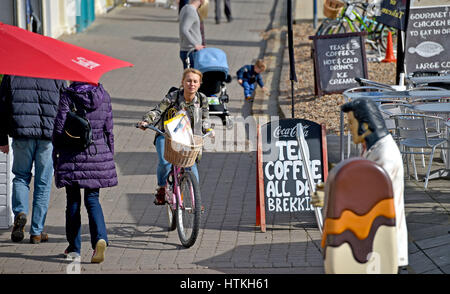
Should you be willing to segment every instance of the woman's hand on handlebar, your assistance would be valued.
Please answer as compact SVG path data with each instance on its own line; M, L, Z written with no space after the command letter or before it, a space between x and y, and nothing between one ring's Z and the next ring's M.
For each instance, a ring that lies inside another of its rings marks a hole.
M143 130L150 129L162 135L164 135L164 132L160 130L152 124L146 121L140 121L135 125L137 129L138 128L139 128Z
M141 121L137 123L136 126L142 130L144 130L144 132L147 128L149 124L149 123L145 121Z
M213 138L215 137L215 133L213 129L209 128L211 129L207 129L205 135L204 133L203 138L208 137L206 136L211 136Z

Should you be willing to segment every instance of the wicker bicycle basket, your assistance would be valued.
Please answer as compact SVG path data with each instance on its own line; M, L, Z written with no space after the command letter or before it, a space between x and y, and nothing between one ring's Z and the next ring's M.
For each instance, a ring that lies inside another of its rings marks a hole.
M194 145L189 146L189 145L182 144L171 140L170 136L165 136L165 143L164 158L170 163L179 167L189 167L193 166L198 155L202 148L203 144L203 140L201 136L194 135Z
M323 8L323 12L325 16L331 19L336 19L339 15L341 11L345 4L345 3L340 0L325 0Z

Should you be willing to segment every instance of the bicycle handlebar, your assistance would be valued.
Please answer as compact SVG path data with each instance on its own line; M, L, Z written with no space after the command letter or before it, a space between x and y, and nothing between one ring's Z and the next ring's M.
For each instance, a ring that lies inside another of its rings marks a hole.
M163 132L157 128L153 125L151 124L146 125L148 126L144 126L144 128L153 130L154 131L162 135L165 135L165 132ZM212 135L212 131L209 131L203 135L202 134L202 138L204 138L208 136ZM136 124L135 126L136 128L140 128L139 124Z
M202 138L204 138L208 136L211 136L212 135L212 131L209 131L203 135L202 134Z
M147 129L150 129L162 135L166 134L160 130L153 125L151 124L146 125L148 126L141 126ZM136 124L135 126L136 128L140 128L142 127L138 125L140 124Z

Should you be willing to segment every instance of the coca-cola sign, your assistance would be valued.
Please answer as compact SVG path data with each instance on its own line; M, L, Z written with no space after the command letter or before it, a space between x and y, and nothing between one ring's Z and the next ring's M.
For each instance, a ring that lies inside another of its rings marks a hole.
M262 155L262 171L264 178L264 193L266 209L266 213L276 213L309 212L313 213L313 208L311 204L311 195L305 172L304 164L309 164L312 173L314 183L324 182L322 142L322 129L320 125L311 121L300 119L285 119L267 123L261 127ZM301 155L297 138L298 124L302 125L304 134L307 144L306 149L309 154L309 161L305 163Z
M276 127L273 133L273 137L278 139L279 138L293 138L295 139L297 135L297 125L293 127L288 127L284 128L279 125L280 126ZM306 126L303 126L303 130L305 138L308 137L308 130L309 126L308 125L304 125Z

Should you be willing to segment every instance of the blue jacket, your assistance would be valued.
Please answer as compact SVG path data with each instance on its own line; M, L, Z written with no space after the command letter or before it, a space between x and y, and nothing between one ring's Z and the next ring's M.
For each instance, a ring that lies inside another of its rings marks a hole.
M245 65L239 69L236 73L238 81L240 79L244 81L245 82L246 81L250 84L257 82L260 87L264 87L264 85L261 74L256 73L254 70L254 65Z
M57 80L5 75L0 86L0 146L8 145L8 135L13 138L33 138L47 140L52 140L53 128L59 101L60 91L64 86L65 81Z

